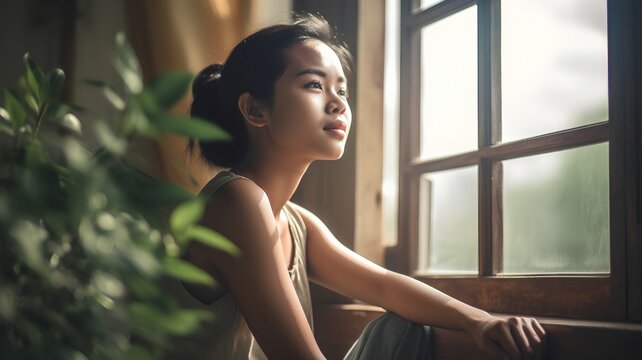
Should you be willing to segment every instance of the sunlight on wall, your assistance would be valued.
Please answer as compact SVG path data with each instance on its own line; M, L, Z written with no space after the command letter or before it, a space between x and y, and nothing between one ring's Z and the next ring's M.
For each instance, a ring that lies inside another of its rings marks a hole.
M384 113L383 136L383 173L382 196L382 238L383 246L389 247L397 244L397 231L398 191L399 181L398 177L399 115L399 7L397 1L386 1L385 53L384 68Z
M289 21L293 7L292 0L262 0L257 2L256 3L256 8L254 12L254 22L257 28L261 28L275 24Z

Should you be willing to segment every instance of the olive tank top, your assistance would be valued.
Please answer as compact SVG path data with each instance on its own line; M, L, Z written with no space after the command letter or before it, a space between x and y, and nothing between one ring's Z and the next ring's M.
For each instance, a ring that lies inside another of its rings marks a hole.
M227 292L210 305L215 317L210 330L212 350L212 359L248 360L267 359L254 338L238 306L232 293L228 288ZM306 268L306 246L307 234L305 225L300 215L288 200L283 209L289 226L290 233L293 243L293 258L291 262L291 267L288 272L311 329L314 329L313 325L312 308L309 285ZM202 189L201 194L207 197L214 196L216 191L228 182L237 179L252 180L228 171L221 171Z

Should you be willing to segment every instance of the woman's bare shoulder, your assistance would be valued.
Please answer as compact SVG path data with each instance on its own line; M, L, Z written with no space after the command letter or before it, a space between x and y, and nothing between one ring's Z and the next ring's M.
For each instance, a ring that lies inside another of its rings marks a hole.
M219 232L237 245L241 253L237 257L218 251L202 251L194 256L216 265L227 281L242 314L262 349L269 357L282 358L288 354L308 354L314 349L320 353L287 270L287 265L279 241L278 227L266 195L259 187L248 181L234 180L222 187L208 203L203 224Z
M238 245L243 245L244 241L252 240L248 233L252 229L259 231L263 229L273 229L276 225L276 221L272 212L270 202L265 192L254 182L242 179L235 179L225 184L212 196L206 202L205 210L201 220L201 224L219 232Z
M212 212L245 211L260 210L259 207L262 202L269 202L265 193L260 187L253 182L246 179L238 178L228 181L223 185L211 196L206 200L206 211Z
M291 201L289 202L292 207L300 216L303 221L306 228L317 228L321 226L325 226L322 220L315 214L311 211L304 207L294 202Z
M235 179L225 184L212 196L207 200L205 210L201 219L200 224L220 233L237 246L242 252L263 237L267 230L276 226L275 218L268 216L271 212L269 202L263 190L253 182L241 179ZM220 250L193 240L187 247L184 258L213 276L218 283L213 287L191 284L184 284L187 290L203 303L209 304L229 291L229 280L225 274L224 268L229 266L234 260L232 255ZM253 233L247 230L254 229Z

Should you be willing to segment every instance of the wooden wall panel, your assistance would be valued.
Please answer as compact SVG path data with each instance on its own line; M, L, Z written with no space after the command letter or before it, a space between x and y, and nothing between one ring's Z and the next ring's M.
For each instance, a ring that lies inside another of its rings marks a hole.
M350 248L354 248L355 198L355 184L356 132L358 113L353 96L349 101L353 115L352 129L342 159L335 161L318 161L312 164L301 182L292 200L313 212L323 221L340 241ZM336 29L340 39L344 41L353 54L356 62L358 0L341 1L335 0L322 1L306 0L293 0L293 10L297 12L318 13L328 20ZM356 82L356 70L348 78L349 93L354 93Z

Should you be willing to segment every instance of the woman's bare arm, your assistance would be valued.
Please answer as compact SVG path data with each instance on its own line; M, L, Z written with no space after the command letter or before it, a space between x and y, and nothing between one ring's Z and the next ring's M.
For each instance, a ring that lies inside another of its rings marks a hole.
M534 319L518 317L506 319L498 318L455 299L417 280L401 274L390 271L360 256L341 244L315 215L301 207L297 206L306 224L308 231L308 275L311 280L347 296L384 308L414 322L465 331L470 334L481 348L499 357L521 358L528 355L538 348L545 334L538 322Z
M250 329L264 353L270 358L279 359L320 359L324 358L315 340L289 276L278 236L278 228L267 197L259 187L249 181L232 181L220 189L214 198L208 202L202 224L216 230L229 239L241 250L241 255L237 257L205 246L192 247L188 259L198 266L207 271L215 264L225 278Z

